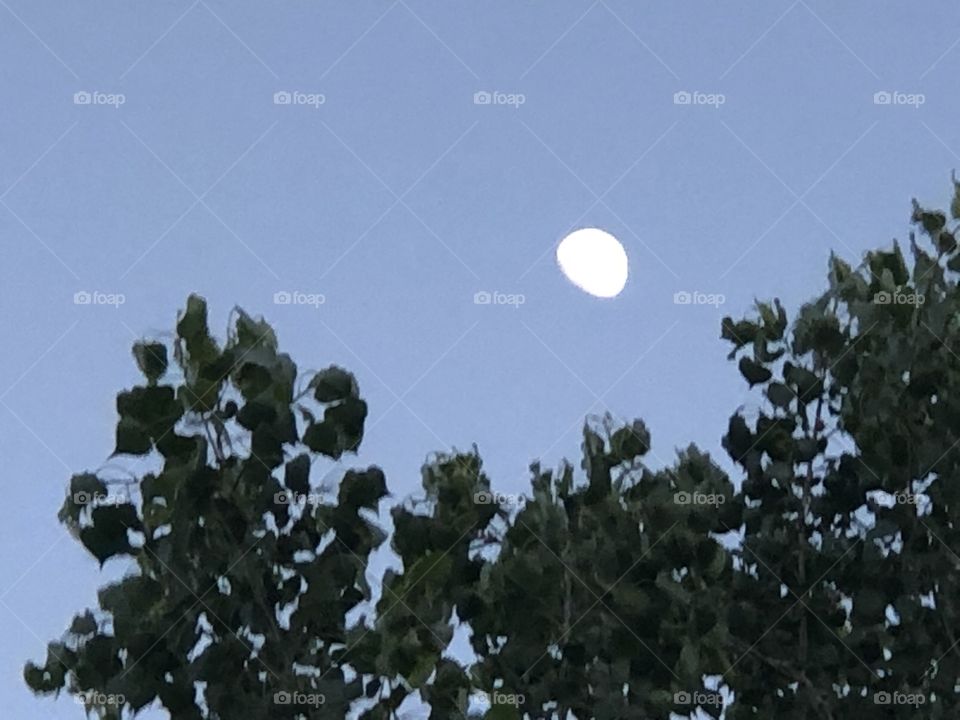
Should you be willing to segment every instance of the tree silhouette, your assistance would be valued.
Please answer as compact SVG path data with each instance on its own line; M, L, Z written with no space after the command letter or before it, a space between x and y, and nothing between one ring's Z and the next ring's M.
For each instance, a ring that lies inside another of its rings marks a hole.
M171 345L140 341L132 351L146 383L117 395L116 453L155 460L159 469L119 482L91 472L74 476L59 518L99 562L125 555L132 572L99 592L99 606L76 616L41 666L27 663L25 681L39 694L71 692L97 717L120 719L157 704L176 719L396 717L403 702L423 701L434 718L596 718L604 720L706 716L731 718L954 718L958 711L960 584L960 259L952 227L960 215L960 184L950 215L914 206L909 262L898 247L870 252L857 269L831 256L827 290L790 317L779 301L759 302L748 318L723 318L721 333L759 404L732 416L722 443L742 475L735 484L705 453L690 445L667 467L646 467L652 437L643 422L590 417L584 426L580 474L569 463L552 472L532 464L530 493L523 499L496 494L477 451L437 454L423 466L421 496L393 505L390 544L403 569L385 571L377 603L366 579L371 553L389 537L376 518L388 486L378 467L346 471L335 489L317 485L316 459L337 460L359 448L367 411L353 374L334 366L302 378L267 323L238 310L222 346L209 334L204 300L190 296ZM473 657L458 661L449 653L456 624L468 626Z

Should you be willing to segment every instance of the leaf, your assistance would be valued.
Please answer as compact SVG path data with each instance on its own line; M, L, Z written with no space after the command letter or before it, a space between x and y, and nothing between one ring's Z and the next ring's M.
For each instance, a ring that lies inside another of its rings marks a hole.
M83 528L80 532L81 543L99 560L101 565L112 556L128 553L132 549L128 537L127 529L140 530L140 522L133 504L125 503L109 506L96 507L92 513L92 526Z
M678 672L681 678L689 682L696 682L700 680L700 655L697 647L692 641L688 641L683 645L678 662Z
M794 458L796 462L810 462L815 458L819 451L817 439L804 437L796 440L795 445L795 454Z
M343 452L339 442L338 434L335 425L325 420L318 423L311 423L303 434L303 443L313 451L334 459L339 459Z
M237 422L243 427L248 430L254 430L264 423L268 424L274 422L277 417L277 412L274 406L263 400L257 399L246 402L240 410L237 416Z
M356 451L362 439L365 419L367 415L367 403L360 399L351 397L338 404L327 407L324 413L324 423L331 423L338 433L341 451Z
M77 524L83 508L92 505L94 501L107 495L108 487L96 475L89 473L85 473L72 476L70 481L69 492L58 514L58 519L69 526Z
M744 456L752 447L754 443L753 435L743 417L739 414L735 414L729 419L728 431L722 441L724 447L735 461L740 461Z
M936 240L936 245L939 253L944 254L952 253L957 248L957 242L953 234L945 230L943 230L938 233Z
M376 467L372 467L363 472L348 471L342 479L338 494L338 500L339 504L347 507L376 509L380 499L384 497L387 493L385 477L382 471Z
M611 435L611 448L614 454L621 462L630 461L647 453L650 448L650 434L645 424L640 420L635 420L631 425L620 428Z
M284 484L288 488L296 493L303 494L307 494L310 489L309 476L311 463L310 458L307 454L301 454L287 462L285 469Z
M149 435L144 430L141 424L129 418L122 418L117 422L114 454L146 455L152 450L152 443Z
M520 720L521 716L518 708L513 705L507 704L498 704L491 705L491 706L484 716L484 720Z
M163 376L168 366L167 347L161 343L149 342L136 342L133 347L133 354L138 367L150 384L155 384L158 379Z
M747 380L751 387L754 385L766 382L772 377L771 371L762 365L754 361L747 357L742 357L738 366L741 373Z
M125 432L129 432L135 426L144 434L156 439L170 431L183 415L183 405L177 400L175 390L171 385L162 386L140 386L117 394L116 402L117 411L121 421L127 425Z
M315 374L308 386L314 389L314 396L317 401L323 403L335 402L358 397L358 387L353 374L337 366L331 366Z
M178 336L189 342L208 335L207 316L207 308L206 301L200 296L192 294L188 298L186 309L182 313L176 327Z
M255 320L242 310L238 310L236 324L236 337L238 346L245 349L260 347L268 348L275 351L277 347L277 338L271 326L263 319Z
M73 620L70 627L70 632L77 635L91 635L97 631L98 625L92 613L89 610L81 615L77 615Z
M784 384L777 382L771 382L766 389L766 393L769 399L774 406L784 409L789 409L791 403L796 396L792 390Z
M817 375L803 367L797 366L790 363L785 363L783 373L785 381L796 389L796 392L802 402L807 403L819 396L822 391L822 385L820 380Z

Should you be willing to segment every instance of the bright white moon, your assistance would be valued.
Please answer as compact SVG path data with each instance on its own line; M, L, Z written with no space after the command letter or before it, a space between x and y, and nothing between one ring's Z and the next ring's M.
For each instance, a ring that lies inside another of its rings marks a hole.
M597 297L610 298L617 296L624 289L628 276L628 258L622 245L614 236L602 230L594 228L584 228L571 233L562 240L556 251L557 261L564 275L575 285L584 291Z

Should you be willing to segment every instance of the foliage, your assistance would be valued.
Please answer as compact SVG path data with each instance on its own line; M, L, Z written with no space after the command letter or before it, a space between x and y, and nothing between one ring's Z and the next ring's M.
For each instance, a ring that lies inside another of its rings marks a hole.
M321 493L310 493L309 472L319 456L335 459L359 446L366 409L352 375L336 366L320 371L297 393L297 368L288 356L278 351L273 329L239 311L227 342L221 348L208 332L205 301L192 295L179 319L173 354L181 378L173 380L164 345L138 342L133 353L147 383L117 395L116 454L160 458L160 471L143 474L127 495L96 474L74 475L59 518L101 564L119 555L133 558L136 571L99 591L99 608L77 615L63 641L51 643L43 667L27 664L25 679L36 692L67 691L90 700L88 710L104 718L121 718L124 707L135 712L157 700L176 718L231 717L292 718L321 699L329 712L340 715L363 690L363 679L347 677L342 660L348 627L347 615L371 597L364 573L371 553L386 537L365 515L387 493L383 474L376 467L344 474L336 502L324 502Z
M838 257L831 257L828 291L801 309L788 335L784 309L759 303L757 318L736 323L726 317L722 333L742 355L740 368L749 383L763 391L768 403L750 423L740 414L733 415L723 444L746 474L741 490L744 526L728 619L741 660L725 677L737 695L728 717L841 718L863 715L896 718L954 718L960 705L956 689L960 666L955 627L960 561L957 556L960 487L956 484L960 438L960 295L957 284L960 256L945 214L914 205L913 219L932 250L924 250L911 233L909 263L896 242L891 250L870 252L856 271Z
M476 449L430 457L422 471L422 495L392 506L390 544L401 569L385 571L377 600L367 581L369 557L388 537L375 520L388 487L380 469L347 470L333 494L311 480L313 463L335 461L359 448L367 410L353 374L330 367L303 382L269 326L239 311L222 347L208 332L204 300L192 295L180 316L172 349L155 342L136 343L133 354L146 382L117 396L116 453L158 461L160 469L120 484L96 472L74 475L59 518L99 562L126 556L134 571L100 591L99 607L76 616L62 640L50 644L44 665L27 664L25 678L37 693L85 693L91 713L121 719L157 701L174 718L358 717L387 720L413 699L427 703L432 718L599 718L605 720L682 717L805 719L951 717L958 716L960 548L960 257L953 234L960 210L959 186L950 216L915 205L909 261L898 246L869 253L857 269L831 256L827 290L790 319L780 301L759 302L750 317L722 321L721 334L759 406L733 414L722 442L741 476L735 485L707 454L690 445L668 467L646 467L652 439L645 425L592 417L584 426L581 467L564 464L554 473L532 464L530 493L524 498L496 494ZM456 627L467 627L473 658L453 657L451 646Z

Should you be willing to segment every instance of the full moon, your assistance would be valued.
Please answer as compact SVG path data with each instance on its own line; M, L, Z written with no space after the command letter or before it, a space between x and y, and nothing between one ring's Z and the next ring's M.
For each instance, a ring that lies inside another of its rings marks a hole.
M584 228L575 231L564 238L559 245L556 252L557 262L564 275L577 287L594 296L604 298L616 297L624 289L628 276L628 259L622 244L612 235L602 230L594 228Z

